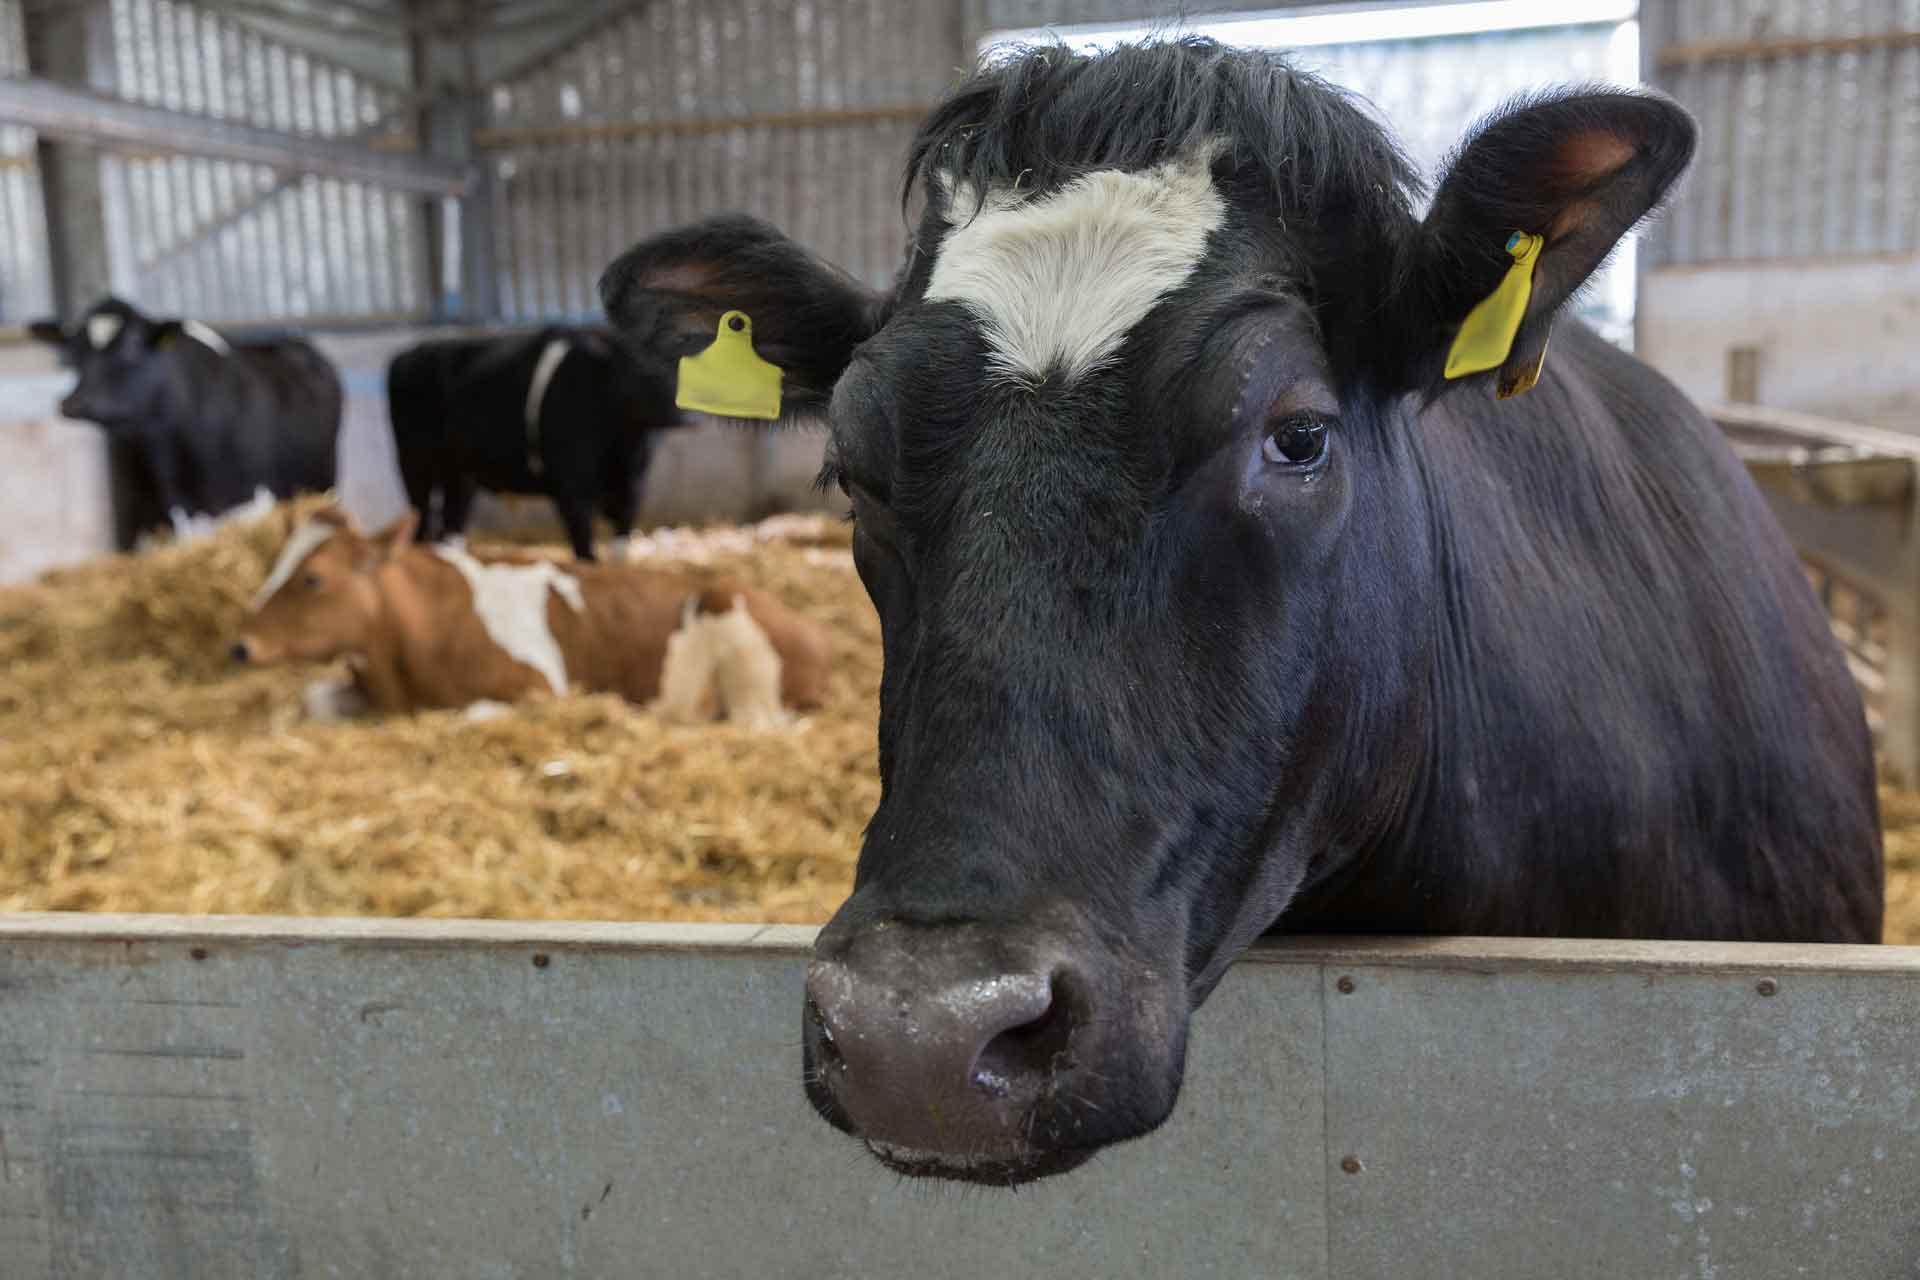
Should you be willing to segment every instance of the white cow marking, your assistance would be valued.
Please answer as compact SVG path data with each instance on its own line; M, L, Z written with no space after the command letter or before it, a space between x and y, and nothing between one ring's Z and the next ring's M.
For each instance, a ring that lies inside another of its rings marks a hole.
M319 721L337 721L357 717L370 709L370 702L353 679L324 678L309 682L302 690L302 708L308 719Z
M283 588L309 556L338 532L338 526L318 520L309 520L296 528L286 542L268 577L250 601L250 611L257 612Z
M990 191L976 216L974 189L945 177L949 231L944 238L925 297L963 302L981 320L999 372L1017 381L1042 380L1055 368L1076 379L1110 359L1130 331L1161 298L1184 283L1204 256L1208 235L1224 222L1225 204L1212 182L1210 164L1218 146L1209 145L1137 174L1110 169L1083 175L1047 197L1031 198L1016 189Z
M104 350L111 345L124 326L124 318L113 314L95 314L86 321L86 332L90 345L96 350Z
M232 356L232 347L219 333L202 323L191 319L182 321L181 328L184 333L212 349L222 356Z
M667 720L686 723L700 720L716 709L722 717L746 729L776 728L789 722L780 698L782 659L768 635L752 616L743 597L736 597L731 611L715 615L700 615L691 599L683 612L682 625L668 639L655 711Z
M526 444L528 465L533 474L539 475L545 468L540 449L540 418L543 402L553 378L571 349L567 341L555 339L550 341L542 351L532 376L525 405Z
M457 569L469 584L474 610L491 640L514 659L538 671L556 694L564 695L569 687L565 659L548 620L547 601L549 589L577 613L585 612L585 603L578 579L546 561L523 564L485 564L460 548L443 545L432 548L434 554Z

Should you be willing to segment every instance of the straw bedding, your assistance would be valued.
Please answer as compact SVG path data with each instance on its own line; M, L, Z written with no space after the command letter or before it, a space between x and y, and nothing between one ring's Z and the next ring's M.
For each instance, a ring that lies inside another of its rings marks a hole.
M236 670L224 658L251 594L298 516L285 507L263 521L139 557L106 559L0 594L0 909L801 921L823 920L847 893L860 830L879 797L873 711L879 676L878 623L852 569L845 530L831 517L772 521L756 529L661 532L642 545L651 558L764 586L823 623L836 638L837 658L825 705L788 730L670 726L610 695L543 700L478 723L449 712L334 725L300 721L294 708L314 669Z
M28 909L814 922L825 919L849 890L860 830L879 797L873 713L880 668L878 624L850 564L845 527L830 517L778 518L755 527L659 531L639 544L649 561L746 580L818 618L837 637L837 662L825 706L790 729L771 732L667 725L609 695L526 703L501 718L471 723L450 712L335 725L301 722L294 708L312 669L236 670L225 659L245 605L302 509L283 506L261 521L135 558L112 557L0 592L0 911ZM1920 943L1920 796L1883 790L1889 872L1887 941Z

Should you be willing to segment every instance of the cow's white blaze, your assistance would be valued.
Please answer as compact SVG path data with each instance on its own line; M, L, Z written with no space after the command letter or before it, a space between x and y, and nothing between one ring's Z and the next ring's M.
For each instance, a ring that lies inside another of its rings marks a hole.
M182 331L188 336L200 342L223 356L231 356L232 348L222 335L203 323L191 319L182 321Z
M256 613L283 588L309 556L339 531L338 526L320 520L309 520L294 529L282 549L267 578L251 599L249 608Z
M556 694L565 694L569 685L565 660L547 615L549 593L556 594L577 613L585 612L585 600L577 578L547 561L524 564L486 564L459 548L443 545L432 548L433 553L460 572L471 590L473 609L489 638L511 657L541 673Z
M965 304L982 322L996 368L1012 378L1038 380L1057 370L1074 379L1112 357L1128 334L1160 299L1186 281L1205 254L1208 235L1223 223L1226 205L1213 183L1209 167L1216 148L1209 146L1148 170L1132 173L1108 169L1084 175L1046 197L1029 197L1016 190L991 191L976 217L972 187L947 181L949 230L942 243L926 295L928 300L954 300Z
M668 639L655 711L667 720L691 723L712 718L716 711L734 724L753 729L778 727L788 720L780 698L782 660L770 637L749 612L744 598L736 597L733 608L719 615L703 615L693 611Z
M120 333L124 325L123 317L112 314L98 314L89 318L86 323L86 332L89 343L95 350L105 350Z

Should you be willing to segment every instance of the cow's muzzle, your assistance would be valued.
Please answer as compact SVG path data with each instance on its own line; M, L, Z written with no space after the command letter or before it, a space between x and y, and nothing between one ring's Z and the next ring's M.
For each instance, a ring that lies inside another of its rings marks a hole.
M923 925L882 918L850 929L837 921L823 932L807 977L803 1035L805 1079L809 1098L828 1121L861 1139L881 1162L901 1174L1007 1186L1074 1169L1105 1145L1144 1133L1165 1118L1177 1091L1186 1022L1184 993L1073 932L965 924Z

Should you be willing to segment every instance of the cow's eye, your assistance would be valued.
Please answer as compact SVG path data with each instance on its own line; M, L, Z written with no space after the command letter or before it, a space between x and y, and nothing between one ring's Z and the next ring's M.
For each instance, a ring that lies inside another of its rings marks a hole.
M304 587L309 590L318 590L323 584L323 578L317 573L309 572L303 576L302 582Z
M1296 468L1309 466L1319 461L1325 454L1328 436L1328 424L1325 419L1309 414L1294 414L1277 421L1263 443L1263 454L1270 463Z

